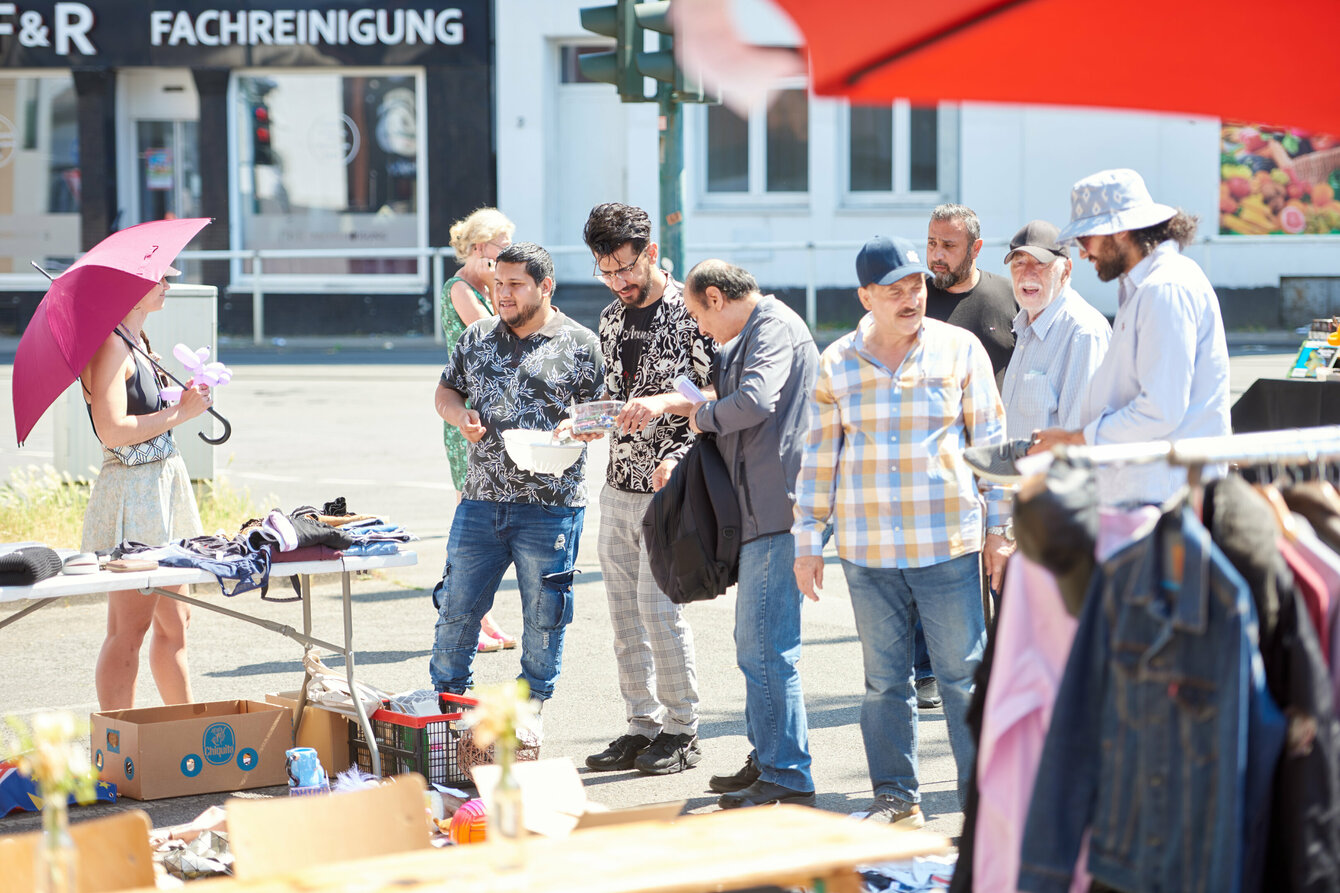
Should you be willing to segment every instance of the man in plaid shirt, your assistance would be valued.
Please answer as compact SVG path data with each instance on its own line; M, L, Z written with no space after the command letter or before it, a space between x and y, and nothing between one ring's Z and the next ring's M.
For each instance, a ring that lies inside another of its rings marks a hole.
M823 352L811 410L810 432L797 483L795 572L800 590L812 598L823 584L823 532L831 519L863 649L865 690L860 723L875 800L861 818L907 827L924 825L917 780L917 718L913 680L913 630L920 616L943 701L962 801L971 771L974 746L965 718L986 638L981 585L982 561L994 587L999 585L1012 544L1005 538L1010 494L1000 486L977 481L961 457L963 449L1005 440L1004 412L988 355L979 340L967 330L925 317L927 267L907 239L875 237L857 255L858 295L868 312L855 329Z

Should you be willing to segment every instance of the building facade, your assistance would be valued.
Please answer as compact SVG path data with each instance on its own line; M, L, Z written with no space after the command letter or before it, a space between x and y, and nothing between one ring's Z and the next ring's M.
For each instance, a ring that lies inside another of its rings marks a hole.
M273 333L432 332L431 247L447 245L450 222L496 199L493 127L493 9L488 0L396 3L263 0L209 3L90 0L83 2L0 3L0 330L20 330L46 286L29 261L58 270L111 231L166 216L208 216L215 220L191 246L217 253L184 264L188 279L219 286L219 326L224 333L245 334L253 329L254 249L282 253L262 260L264 331Z
M517 238L543 243L556 255L561 307L588 324L608 298L580 238L590 207L612 199L642 205L658 220L657 106L621 103L611 85L584 81L576 60L610 44L582 29L578 11L595 0L473 0L372 4L362 0L240 0L203 4L186 0L50 2L0 3L0 333L21 331L47 284L28 262L58 269L114 229L172 214L215 218L192 247L216 252L187 262L188 280L219 286L221 332L272 334L432 333L450 223L480 205L495 204L517 223ZM1250 223L1220 216L1239 199L1233 174L1249 141L1216 119L1123 111L947 102L933 108L858 106L810 95L804 78L777 86L770 103L741 115L720 104L685 107L685 263L716 254L736 262L819 323L848 324L860 315L851 263L858 245L876 232L922 240L929 210L941 201L960 201L978 211L986 240L980 266L1000 272L1007 239L1028 219L1067 220L1070 185L1093 170L1121 166L1140 170L1157 200L1187 208L1202 219L1201 240L1190 250L1218 288L1229 327L1290 328L1340 309L1340 213L1333 213L1334 235L1316 231L1325 184L1295 197L1296 184L1280 179L1279 218L1307 224L1297 235L1245 235L1222 228L1265 230L1258 204ZM750 42L795 46L799 35L769 0L733 0L736 24ZM1074 283L1104 313L1115 313L1116 291L1079 262ZM1254 178L1242 188L1274 188ZM257 279L254 251L265 251ZM1309 212L1288 214L1286 200Z
M924 240L928 210L944 200L964 203L979 212L986 242L979 265L999 273L1010 236L1029 219L1068 220L1070 186L1100 168L1131 167L1142 172L1155 199L1199 214L1201 240L1190 250L1217 286L1230 327L1293 328L1324 312L1340 312L1340 234L1259 235L1220 234L1220 206L1226 129L1218 119L1112 110L948 102L927 110L896 101L884 106L857 106L808 94L803 79L778 88L770 105L741 116L722 106L685 106L685 263L720 254L751 269L763 284L802 308L808 284L819 322L851 322L859 314L852 261L860 244L877 232ZM654 209L657 205L657 114L655 104L622 104L609 84L583 82L574 59L584 52L610 49L580 26L579 10L588 0L509 0L498 4L498 96L499 202L526 236L557 248L570 259L559 268L573 283L589 281L589 259L580 248L581 223L593 203L619 199ZM795 47L800 41L789 20L766 0L733 0L735 22L746 41ZM1088 263L1075 264L1075 284L1101 311L1116 313L1116 283L1100 284Z

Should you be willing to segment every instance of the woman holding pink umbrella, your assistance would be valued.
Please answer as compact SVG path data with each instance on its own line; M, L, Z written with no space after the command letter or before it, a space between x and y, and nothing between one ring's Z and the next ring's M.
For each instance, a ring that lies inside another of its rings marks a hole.
M179 275L170 266L161 280L149 290L99 346L79 376L94 430L103 446L103 465L93 486L84 520L81 547L84 551L107 550L126 540L157 545L202 534L202 527L188 472L171 434L173 428L208 411L213 399L206 385L189 385L175 405L165 406L154 370L139 352L148 352L149 342L141 330L147 315L164 307L168 275ZM150 667L164 704L191 702L185 634L189 621L189 606L169 598L128 590L109 593L107 634L98 657L95 678L101 710L133 708L140 647L151 628Z

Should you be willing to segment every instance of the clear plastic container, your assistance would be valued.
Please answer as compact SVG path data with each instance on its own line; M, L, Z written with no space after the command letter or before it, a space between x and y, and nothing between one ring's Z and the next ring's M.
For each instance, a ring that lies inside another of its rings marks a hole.
M614 420L625 404L621 401L595 401L576 405L571 408L570 415L573 422L572 431L577 434L603 433L613 431L616 427Z

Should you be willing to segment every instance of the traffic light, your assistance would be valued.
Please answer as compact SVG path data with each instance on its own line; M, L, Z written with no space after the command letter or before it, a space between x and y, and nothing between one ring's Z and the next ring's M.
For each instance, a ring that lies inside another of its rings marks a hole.
M677 102L712 102L699 85L679 67L673 52L674 31L671 21L671 0L640 2L636 0L620 0L614 5L580 9L581 24L587 30L616 40L613 52L585 54L578 59L582 75L591 80L613 84L624 102L658 102L658 97L645 95L641 78L648 77L670 85L670 100ZM660 35L658 51L644 51L646 31L655 31Z
M671 0L658 0L658 2L643 2L634 4L634 13L638 28L654 31L661 35L658 50L653 52L638 51L634 56L638 71L643 75L669 85L671 89L671 98L678 102L703 102L710 101L696 79L687 76L676 60L674 50L674 29L670 18Z
M271 120L268 106L262 102L256 102L253 107L252 114L252 127L253 165L273 165L275 161L271 140Z
M619 0L615 5L584 8L580 10L580 20L584 29L603 36L615 38L615 51L585 54L579 57L578 64L583 76L591 80L614 85L624 102L647 102L643 91L642 76L637 70L635 55L642 47L642 32L638 29L636 17L633 12L634 0Z

